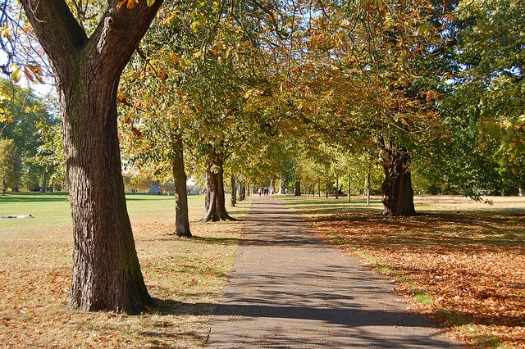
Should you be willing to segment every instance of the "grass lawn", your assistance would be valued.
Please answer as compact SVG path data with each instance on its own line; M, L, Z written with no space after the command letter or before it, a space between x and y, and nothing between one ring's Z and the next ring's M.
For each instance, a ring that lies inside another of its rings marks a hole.
M178 238L171 234L174 228L174 197L136 194L128 196L128 207L143 273L151 295L158 301L158 306L138 316L130 316L106 312L90 313L68 310L72 261L72 236L70 207L64 194L19 194L0 197L0 215L34 215L33 219L0 219L0 342L2 347L111 348L193 348L202 346L207 336L208 322L232 265L234 253L242 230L241 222L215 223L200 223L204 205L203 196L190 196L190 218L195 239ZM475 347L492 348L525 348L525 198L494 197L492 206L460 197L429 196L415 198L418 215L414 217L382 217L380 198L374 198L370 207L360 198L353 197L350 204L343 198L275 196L301 214L321 236L385 274L398 284L398 290L412 297L412 306L443 321L459 336ZM232 215L239 218L248 213L250 200L229 209Z
M12 194L0 197L0 216L33 214L33 219L0 219L0 346L7 348L15 347L98 348L159 348L163 347L190 348L201 346L206 338L208 329L207 324L233 262L233 257L242 229L241 222L211 223L198 222L204 212L204 196L189 196L191 228L196 239L178 238L172 234L174 227L174 197L136 194L128 196L128 208L143 274L150 293L158 302L158 306L138 316L130 316L106 312L90 313L68 310L72 261L72 235L70 207L65 194ZM239 218L248 213L250 203L249 199L228 210L235 217Z
M474 347L489 348L525 348L525 197L491 197L493 205L473 201L464 197L448 196L423 196L414 198L419 215L412 217L385 217L381 215L382 206L378 197L368 207L362 198L353 198L350 204L345 198L286 197L279 197L284 203L301 213L321 236L390 277L399 284L398 291L411 296L414 307L435 317L450 327L452 331Z

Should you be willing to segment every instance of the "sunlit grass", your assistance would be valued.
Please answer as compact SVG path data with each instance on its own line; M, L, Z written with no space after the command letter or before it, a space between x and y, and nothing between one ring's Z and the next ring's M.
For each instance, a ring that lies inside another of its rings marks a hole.
M204 196L189 196L191 228L196 239L179 238L173 235L175 219L174 211L175 197L137 194L128 196L127 204L143 274L151 296L157 301L157 305L137 317L104 312L88 313L66 309L69 297L72 261L72 231L70 206L64 194L28 194L0 197L0 214L33 214L33 219L0 219L0 339L3 347L113 348L178 347L197 347L203 345L208 332L208 322L233 263L234 253L241 234L242 222L200 223L204 208ZM249 211L250 199L229 210L235 218L242 218Z

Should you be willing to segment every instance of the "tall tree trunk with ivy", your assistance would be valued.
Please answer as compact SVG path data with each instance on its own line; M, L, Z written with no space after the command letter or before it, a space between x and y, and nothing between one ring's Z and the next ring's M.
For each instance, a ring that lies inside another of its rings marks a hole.
M383 215L392 216L411 216L416 214L413 197L414 194L411 181L411 174L409 166L410 162L410 157L405 148L398 148L394 147L391 141L382 141L380 144L380 155L382 164L385 174L385 179L382 186L383 196L382 202L384 206Z
M63 124L63 137L66 156L67 173L72 211L74 240L72 280L70 306L87 311L109 310L130 313L140 313L145 305L153 304L142 276L126 206L117 129L117 115L116 98L121 73L149 27L162 2L158 0L150 7L147 1L141 1L131 9L118 6L118 0L110 0L97 28L89 38L82 26L76 21L65 0L48 0L44 1L20 0L42 46L47 53L57 80Z

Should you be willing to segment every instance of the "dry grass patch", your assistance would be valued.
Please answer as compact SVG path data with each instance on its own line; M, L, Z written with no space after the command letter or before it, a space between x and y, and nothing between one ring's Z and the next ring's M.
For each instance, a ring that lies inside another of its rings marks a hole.
M72 263L71 258L72 239L70 225L41 228L37 217L19 230L12 226L13 222L0 222L0 334L1 346L7 348L27 348L31 347L56 348L192 348L202 346L208 334L208 322L233 263L234 254L242 229L242 222L202 223L194 221L203 213L201 198L192 198L192 233L198 237L194 239L179 238L170 234L174 225L173 200L163 197L158 199L137 197L137 202L128 201L135 239L143 274L151 296L157 301L157 305L137 317L107 312L88 313L68 310ZM243 202L230 211L235 216L244 215L249 209L250 202ZM2 224L10 224L9 229L3 229Z
M414 217L382 217L379 210L363 210L359 203L350 204L334 213L324 214L319 209L313 210L309 206L297 207L325 238L390 274L400 283L399 290L420 300L414 303L420 310L437 316L453 328L456 334L475 347L525 348L525 198L494 197L492 206L471 201L461 197L418 197L415 201L420 214Z

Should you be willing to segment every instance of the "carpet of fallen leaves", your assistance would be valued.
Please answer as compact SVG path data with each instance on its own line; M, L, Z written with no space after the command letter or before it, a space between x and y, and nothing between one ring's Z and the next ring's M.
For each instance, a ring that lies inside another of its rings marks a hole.
M408 294L425 294L429 301L416 303L419 310L431 314L451 327L455 334L474 347L525 348L525 213L521 212L502 213L458 211L443 211L429 212L412 217L385 217L376 211L372 212L348 210L347 213L311 215L309 219L319 233L332 242L339 245L350 253L358 255L395 278L399 283L399 291Z

